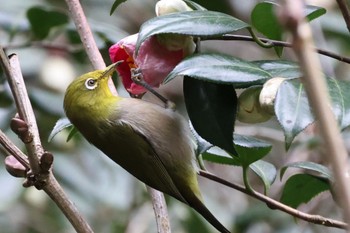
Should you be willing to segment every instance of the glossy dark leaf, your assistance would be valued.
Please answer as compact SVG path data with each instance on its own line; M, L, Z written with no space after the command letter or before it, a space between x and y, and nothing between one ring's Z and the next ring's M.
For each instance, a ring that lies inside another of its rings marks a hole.
M261 2L256 5L251 14L251 19L253 27L257 29L257 30L268 38L270 39L277 40L282 40L283 31L283 27L280 24L275 13L277 5L279 4L277 4L273 2ZM281 56L283 49L283 47L274 47L275 50L278 56Z
M298 134L314 121L314 117L310 108L308 100L302 84L299 79L294 79L292 80L287 80L281 84L276 96L275 105L275 112L278 120L284 131L286 142L286 146L288 149L294 137ZM332 102L332 109L339 123L340 128L344 129L350 125L350 101L346 101L350 99L350 83L346 81L341 81L331 78L327 78L328 89Z
M307 17L308 21L311 21L325 14L326 14L326 9L321 7L311 5L307 5L306 8L306 19Z
M306 94L302 85L298 79L284 81L280 86L276 96L275 105L275 113L279 122L282 127L285 136L286 148L289 148L290 145L295 136L298 134L314 121L314 118L312 114Z
M221 156L216 154L208 153L210 152L206 152L202 154L202 158L207 161L214 163L216 163L224 165L240 166L239 162L233 158L231 157Z
M297 174L290 177L287 181L283 189L283 192L280 201L285 204L294 208L296 208L300 205L309 201L320 193L326 191L330 189L330 185L328 181L322 178L314 176L307 174Z
M203 11L207 10L207 9L197 3L193 1L187 0L185 0L183 1L187 3L186 4L190 6L192 9L197 10L201 10Z
M126 0L115 0L112 6L110 11L110 15L112 15L114 12L118 7L118 6L124 2L128 1Z
M55 125L48 138L48 142L49 142L60 132L65 129L73 126L71 122L70 122L68 118L62 118L58 120Z
M251 164L267 155L270 151L272 147L272 145L262 140L247 136L234 134L234 138L235 148L239 156L238 156L242 166L247 167Z
M141 27L139 33L138 40L136 46L136 54L141 43L151 36L163 33L172 33L195 36L205 37L209 37L221 35L228 33L231 33L238 30L249 27L246 23L231 16L223 13L212 11L187 11L185 12L174 13L153 18L145 22Z
M294 62L281 60L261 60L257 61L252 62L262 69L268 72L269 72L272 77L295 78L299 78L302 76L302 72L301 72L298 64Z
M263 182L264 186L264 192L266 195L268 191L275 180L277 175L277 171L276 167L272 164L268 162L261 160L259 160L253 163L249 166L255 173Z
M302 162L297 162L289 164L283 167L280 172L280 179L282 179L283 175L284 175L286 170L291 167L296 168L305 169L306 171L310 171L319 173L320 175L321 176L331 181L332 179L333 181L333 176L330 170L326 167L320 164L312 162L306 161L300 161Z
M200 136L210 143L219 147L234 155L236 155L233 144L233 137L234 123L236 115L237 103L237 97L234 89L232 85L226 85L207 82L195 79L189 77L185 77L184 82L184 92L186 108L193 127Z
M49 35L50 30L54 27L60 26L68 23L69 21L68 16L62 12L50 10L47 10L41 7L33 7L27 10L27 17L31 26L32 31L37 38L39 39L43 39Z
M192 77L201 80L218 83L227 84L232 84L236 88L245 88L254 85L263 84L267 79L272 78L270 74L253 63L236 58L228 55L212 53L199 53L201 54L196 54L185 59L175 67L171 73L165 78L164 82L168 82L177 76L184 75Z

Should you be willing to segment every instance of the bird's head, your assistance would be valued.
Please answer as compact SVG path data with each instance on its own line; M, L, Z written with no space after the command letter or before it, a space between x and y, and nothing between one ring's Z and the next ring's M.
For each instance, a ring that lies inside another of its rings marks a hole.
M107 106L111 100L115 100L116 97L110 89L108 80L111 76L115 70L115 67L121 62L117 62L112 64L103 70L98 70L94 71L84 74L73 81L68 87L65 94L64 101L64 107L67 117L71 120L78 115L82 115L87 114L93 115L95 113L103 111L103 106Z

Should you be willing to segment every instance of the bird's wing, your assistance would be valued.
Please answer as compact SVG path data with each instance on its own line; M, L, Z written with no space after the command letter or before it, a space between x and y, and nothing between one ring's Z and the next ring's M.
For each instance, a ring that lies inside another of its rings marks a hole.
M120 122L123 126L124 130L125 129L131 130L133 132L129 132L138 136L138 139L133 139L139 141L139 143L143 143L148 146L145 147L147 151L142 152L147 153L147 157L142 156L141 159L139 156L138 162L143 163L142 168L145 170L141 171L145 174L138 175L126 168L129 172L148 185L158 190L166 193L170 195L187 204L188 204L185 198L184 198L167 170L165 165L155 150L152 144L143 133L128 123L123 121L124 122ZM151 180L146 178L151 177Z

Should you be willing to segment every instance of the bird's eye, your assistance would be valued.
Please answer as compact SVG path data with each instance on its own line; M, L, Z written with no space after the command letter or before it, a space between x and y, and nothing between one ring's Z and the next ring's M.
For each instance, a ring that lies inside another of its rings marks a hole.
M90 78L86 80L85 85L87 89L92 90L96 88L97 86L97 81L95 79L91 78Z

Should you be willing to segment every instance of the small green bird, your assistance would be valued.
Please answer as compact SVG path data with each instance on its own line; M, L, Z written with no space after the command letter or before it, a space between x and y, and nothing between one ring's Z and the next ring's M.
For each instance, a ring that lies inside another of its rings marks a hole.
M191 134L183 117L172 110L142 100L131 98L123 98L112 93L108 85L108 81L111 75L115 70L116 62L103 70L98 70L82 75L71 83L67 89L64 99L64 108L67 116L71 122L87 140L98 148L119 165L140 180L151 187L167 194L192 207L198 212L218 230L225 233L229 232L203 204L197 180L197 167L195 161L195 146L191 138Z

